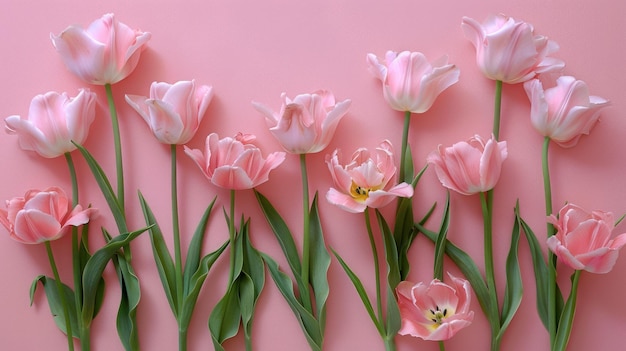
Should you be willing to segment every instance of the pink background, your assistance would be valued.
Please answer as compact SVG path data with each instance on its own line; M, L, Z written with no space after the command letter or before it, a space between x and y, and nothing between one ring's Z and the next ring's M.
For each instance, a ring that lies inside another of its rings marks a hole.
M196 79L198 83L212 85L216 95L195 138L188 145L200 148L211 131L225 137L240 131L256 134L264 154L280 149L259 113L250 106L253 99L278 110L281 91L293 96L322 88L333 90L338 100L352 99L352 105L327 151L308 156L311 188L323 196L332 183L323 159L337 147L349 154L358 147L374 148L382 139L390 139L399 149L403 115L390 109L383 98L379 82L368 73L365 58L367 52L383 56L386 50L422 51L431 61L445 54L461 69L461 81L442 94L428 113L413 118L410 136L416 166L423 166L426 155L440 144L449 145L477 134L488 136L491 130L494 82L484 78L475 65L473 48L460 29L462 15L482 21L488 14L500 12L533 23L536 31L557 41L562 49L555 55L567 62L565 72L587 82L592 93L613 101L590 136L583 137L574 149L550 148L555 208L568 200L589 209L604 209L619 216L626 212L625 196L626 104L624 67L626 23L622 20L626 5L614 0L558 0L470 1L240 1L104 1L4 1L0 15L0 77L1 117L27 114L31 97L51 90L66 91L71 95L85 85L66 70L48 38L73 23L85 26L106 12L114 12L123 23L151 32L153 36L134 74L114 87L122 131L130 227L138 228L144 225L135 191L141 190L152 205L162 228L169 228L169 149L155 140L143 121L123 100L124 93L147 95L150 82ZM540 157L542 139L529 124L529 104L521 85L504 86L501 138L509 142L509 155L496 191L495 254L498 287L502 296L505 260L512 226L513 207L519 198L523 215L541 237L545 229ZM28 288L38 274L51 274L43 246L22 246L3 234L0 238L0 257L2 288L0 332L2 349L20 350L66 349L65 338L54 325L42 290L29 308ZM578 304L569 351L619 350L626 324L626 305L624 301L626 258L620 258L612 272L604 275L582 274ZM382 350L382 343L347 276L334 259L329 270L330 288L325 350ZM176 350L176 324L166 300L154 264L147 234L133 242L134 265L143 287L138 315L142 350ZM16 137L4 135L0 137L3 167L0 185L0 200L22 195L26 189L58 185L71 190L64 158L47 159L19 150ZM182 233L191 233L204 207L216 195L218 208L211 221L205 253L228 238L220 207L228 205L228 192L211 185L181 151L179 181ZM269 277L256 311L253 337L257 350L305 350L309 348L293 314ZM339 252L360 276L372 297L374 284L370 252L362 216L343 212L323 201L319 202L327 244ZM503 351L548 350L548 336L536 314L534 280L526 240L521 239L520 258L525 290L524 300L503 341ZM301 241L301 189L297 156L290 155L259 190L271 199ZM453 194L451 198L452 217L449 238L472 255L482 268L482 222L478 198ZM190 332L190 350L212 349L206 322L211 309L224 292L228 265L226 254L211 271L197 305ZM93 350L121 350L114 323L120 291L112 268L104 271L108 286L103 312L94 320L92 335ZM237 213L252 217L252 242L285 266L285 261L251 191L237 193ZM86 145L110 175L114 172L111 130L103 87L91 87L99 96L98 116ZM81 157L75 153L81 185L81 198L101 210L102 215L93 225L92 247L101 246L98 227L115 228L108 209ZM475 322L447 343L447 350L488 350L490 329L478 304L474 299ZM412 281L431 279L433 244L419 236L410 252ZM416 189L415 214L420 217L434 201L442 203L446 194L430 168ZM52 244L65 282L71 282L69 237ZM437 350L437 344L406 336L397 336L398 350ZM227 349L243 349L241 335L225 344ZM570 270L560 269L566 292ZM435 228L441 212L439 208L428 227ZM447 260L445 269L459 275L457 268ZM394 205L383 210L390 220ZM625 223L616 228L617 233L626 231Z

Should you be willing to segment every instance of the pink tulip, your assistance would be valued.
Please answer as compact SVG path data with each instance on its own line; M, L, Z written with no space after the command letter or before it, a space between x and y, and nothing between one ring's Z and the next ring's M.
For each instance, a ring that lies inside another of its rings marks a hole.
M548 238L547 243L548 248L558 256L559 260L576 270L584 270L594 273L606 273L610 271L616 262L620 248L626 244L626 232L611 239L612 232L615 226L613 213L595 210L590 213L577 205L567 203L559 212L558 217L553 215L548 217L548 222L553 224L557 230L556 234Z
M459 80L460 71L454 64L448 64L446 55L431 64L422 53L405 51L398 53L389 50L386 54L384 63L373 54L367 54L367 60L370 72L382 82L384 97L394 110L403 111L409 111L413 113L424 113L431 107L439 94Z
M111 14L105 14L100 19L96 20L86 29L75 26L70 26L58 35L51 34L52 42L68 69L84 81L90 84L101 85L117 83L128 76L134 70L138 63L140 55L151 36L150 33L135 30L120 22Z
M6 118L6 133L15 134L19 137L19 144L22 149L36 152L40 155L47 158L54 158L76 149L72 141L81 144L85 141L90 127L95 118L96 94L89 91L81 89L76 97L68 97L66 93L49 92L45 94L36 96L31 102L27 119L16 115Z
M131 95L126 95L126 100L140 115L148 125L157 139L163 144L185 144L194 136L213 96L212 87L205 85L196 87L195 80L190 81L181 81L171 84L160 82L152 82L150 90L150 97Z
M79 226L88 222L95 213L95 209L83 209L79 204L72 209L69 200L63 190L57 187L51 187L43 191L35 190L28 190L24 197L17 197L6 201L6 209L0 209L0 222L9 232L12 239L25 244L35 244L58 239L68 232L70 226Z
M469 310L471 297L470 292L470 285L468 281L449 275L452 280L452 286L435 279L427 285L421 282L416 284L406 281L400 282L396 289L402 324L398 334L409 335L427 340L440 341L449 339L461 329L470 325L473 319L474 312Z
M330 92L325 90L319 90L311 94L299 94L292 100L287 97L286 93L281 94L282 103L281 110L277 113L259 103L253 102L253 106L264 115L271 132L287 152L294 154L316 153L322 151L330 142L341 119L345 116L351 103L348 99L336 104L334 95Z
M263 159L260 149L251 143L256 138L252 135L239 133L235 138L227 137L220 140L217 134L213 133L206 137L205 153L197 149L191 149L185 146L185 153L193 160L212 183L220 187L233 190L251 189L267 181L269 177L269 173L283 162L285 158L285 152L275 152L270 154L267 159Z
M556 81L556 85L545 90L542 81L535 79L526 82L524 86L531 103L531 121L534 127L542 134L563 147L571 147L575 145L583 134L588 134L598 120L601 109L610 105L609 101L600 97L589 95L588 87L585 83L570 76L561 76Z
M487 191L494 188L500 176L502 164L507 157L506 141L497 142L493 136L486 143L480 136L476 135L465 142L459 142L450 147L444 148L439 144L438 150L430 153L427 158L427 162L435 166L436 173L443 186L465 195L469 195Z
M391 143L384 140L372 155L367 149L361 148L354 152L350 161L345 165L340 165L340 150L335 150L332 156L328 155L326 161L336 188L331 188L327 193L326 197L329 202L347 211L355 213L362 212L368 207L379 208L389 204L395 197L412 197L413 189L411 185L404 183L393 185L392 181L396 171Z
M524 82L535 77L537 74L562 70L565 62L548 56L559 50L558 44L544 36L536 35L531 24L500 14L489 16L482 25L472 18L463 17L461 26L465 35L472 43L476 50L476 60L479 67L486 77L512 84Z

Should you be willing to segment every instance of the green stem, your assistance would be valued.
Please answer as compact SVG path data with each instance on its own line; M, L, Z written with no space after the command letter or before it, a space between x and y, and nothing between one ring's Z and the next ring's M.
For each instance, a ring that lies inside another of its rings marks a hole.
M80 339L81 351L90 351L90 327L82 327L81 325L80 330Z
M481 192L480 195L484 227L484 256L485 274L486 282L489 293L491 309L489 307L489 322L491 326L492 333L491 337L492 343L492 351L498 350L494 346L495 340L500 328L499 305L495 280L494 264L493 257L493 231L492 226L493 211L491 190L487 192Z
M120 133L119 123L112 92L111 84L107 83L105 87L109 109L111 118L116 160L117 191L117 198L123 213L125 213L124 208L124 187L123 168L122 153Z
M247 351L251 351L253 350L252 346L252 342L251 335L246 333L245 337L244 335L245 343L245 350Z
M56 285L63 311L65 322L68 347L70 351L74 351L74 346L72 336L73 335L69 311L65 297L65 293L62 285L58 271L53 254L51 246L49 241L45 241L45 245L50 264L52 270Z
M395 339L395 335L391 335L384 338L384 342L385 350L388 351L395 351L396 349Z
M228 286L227 284L229 290L234 281L235 277L235 264L236 262L235 237L236 232L235 229L235 218L234 220L235 212L235 190L231 189L230 192L230 205L229 228L229 235L230 257L230 264Z
M300 164L302 180L303 204L303 242L301 274L303 283L305 284L304 291L300 291L304 305L307 309L312 311L312 308L310 294L308 288L310 284L310 237L310 211L308 181L306 162L306 154L300 154Z
M494 110L493 133L494 137L497 141L499 139L499 135L501 115L501 109L502 87L502 81L496 79L495 99L494 106Z
M548 329L551 344L554 344L558 326L556 312L556 256L548 249L548 285L547 289L548 297ZM544 186L545 206L545 211L547 217L553 213L552 206L552 198L548 156L550 141L550 137L545 137L544 140L542 150L542 165ZM548 238L555 234L553 224L547 223L547 236Z
M183 330L179 329L179 333L178 342L179 346L178 350L181 351L186 351L187 349L187 337L188 331L186 328Z
M380 271L378 255L374 237L373 235L370 217L369 212L369 207L366 207L364 214L365 221L372 253L374 264L375 279L376 291L376 297L378 316L379 323L383 326L383 312L381 296L381 292Z
M441 351L445 351L445 346L444 341L440 341L438 342L439 346L439 350Z
M80 245L78 235L78 228L72 225L71 234L72 255L73 275L75 304L77 313L81 313L82 309L82 271L80 259ZM71 154L67 151L64 155L67 163L70 175L72 187L72 208L79 204L78 203L79 194L77 176L75 166ZM89 326L86 329L80 326L80 336L81 350L89 349L90 339ZM79 324L82 324L80 316L78 315Z
M404 181L410 183L413 181L410 179L405 179L406 175L405 169L406 157L408 146L408 138L411 116L411 111L405 111L402 139L400 158L401 157L400 163L399 178L400 182Z
M177 152L175 143L170 145L171 161L171 204L173 232L175 263L175 275L176 293L178 305L178 311L182 311L184 298L183 293L183 270L180 237L179 212L178 207L177 174ZM187 339L187 331L185 327L185 330L179 330L179 351L186 350Z

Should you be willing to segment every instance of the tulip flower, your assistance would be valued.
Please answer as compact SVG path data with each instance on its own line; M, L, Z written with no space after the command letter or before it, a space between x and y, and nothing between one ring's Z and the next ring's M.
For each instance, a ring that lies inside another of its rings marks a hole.
M460 70L454 64L448 64L446 55L430 64L422 53L405 51L400 53L388 51L385 57L384 63L374 54L367 54L367 62L371 73L382 82L384 97L394 110L416 113L424 113L431 107L439 94L459 80Z
M400 282L396 289L402 324L398 334L409 335L427 340L440 341L449 339L461 329L470 325L473 319L474 312L469 310L471 297L469 282L449 275L452 280L452 285L446 284L437 279L432 280L429 284L419 283L415 284L408 281Z
M570 76L562 76L556 79L556 85L545 89L541 80L535 79L526 82L524 86L531 103L531 121L534 127L542 134L563 147L571 147L575 145L583 134L588 134L599 119L600 111L610 105L609 101L597 96L590 96L587 85L583 82Z
M331 92L324 90L318 90L311 94L298 94L292 101L285 93L281 93L282 105L278 114L258 102L253 102L253 106L264 115L271 132L287 152L294 154L301 154L316 153L325 149L330 142L341 119L345 116L351 103L350 99L337 103L334 96Z
M462 194L469 195L488 191L494 188L500 176L502 164L507 157L506 141L496 141L493 136L486 141L476 134L466 142L459 142L450 147L444 148L439 144L438 150L430 153L427 158L427 162L434 165L436 173L443 186Z
M392 145L389 141L384 140L372 155L366 148L360 148L354 152L350 161L342 166L340 162L340 150L335 150L332 155L327 156L326 162L331 174L336 188L331 188L327 193L326 197L329 202L347 211L355 213L362 212L368 207L375 208L383 207L397 197L410 197L414 194L411 184L403 183L395 185L392 182L396 172L396 167L394 161Z
M114 84L127 77L137 66L140 56L151 36L150 33L133 29L117 20L113 14L105 14L99 19L92 22L88 28L84 29L78 26L70 26L58 35L50 34L52 42L68 69L85 82L96 85Z
M559 260L576 270L583 270L595 273L609 273L616 261L620 250L626 243L626 233L611 238L615 224L613 213L596 210L589 212L575 204L566 204L559 212L558 216L552 215L548 217L548 222L555 226L557 233L548 238L547 245L550 250L558 256Z
M148 125L157 139L163 144L185 144L194 136L213 96L212 87L205 85L196 87L195 80L190 81L181 81L171 84L160 82L152 82L150 89L150 97L134 95L126 95L126 102L136 110Z
M79 226L87 223L95 212L95 209L83 209L79 204L71 209L71 202L63 190L57 187L51 187L42 191L33 189L26 192L25 197L16 197L6 202L6 209L0 209L0 222L9 232L12 239L25 244L36 244L59 239L68 232L71 226Z
M463 17L461 26L465 35L472 43L476 50L476 63L487 78L512 84L524 82L533 78L540 73L553 72L563 70L564 62L556 58L548 57L559 49L558 44L544 36L535 34L533 25L501 14L489 16L482 24L471 18Z
M274 152L264 159L259 148L250 143L256 138L252 135L239 133L235 138L227 137L220 140L217 134L213 133L206 137L204 153L197 149L191 149L185 146L185 152L198 166L207 178L214 184L225 189L236 190L251 189L269 180L269 173L283 162L285 158L285 152Z
M95 118L96 94L86 89L81 89L76 97L70 97L65 93L49 92L42 95L37 95L31 102L28 117L24 118L14 115L5 119L7 133L18 135L20 147L25 150L34 151L45 158L54 158L76 149L72 141L81 144L85 141L90 127Z

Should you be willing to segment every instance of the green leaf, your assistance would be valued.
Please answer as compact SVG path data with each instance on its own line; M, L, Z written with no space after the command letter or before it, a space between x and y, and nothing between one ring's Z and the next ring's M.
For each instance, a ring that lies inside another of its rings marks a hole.
M144 228L134 232L122 234L112 239L104 246L95 252L86 264L83 273L83 304L82 319L85 327L90 326L96 303L96 297L100 280L105 267L110 260L116 255L119 249L128 244L139 235L149 228Z
M541 247L534 233L530 227L521 217L519 212L519 208L516 208L516 218L522 229L528 242L533 264L535 280L536 282L536 303L539 316L545 328L548 329L548 307L550 303L548 296L548 267L544 258Z
M250 240L248 226L247 224L242 234L244 242L244 255L243 275L239 275L242 279L240 286L240 302L243 328L246 338L249 338L251 334L253 318L256 304L265 285L265 266L262 258L259 252L253 246Z
M296 246L291 233L285 222L266 197L256 190L254 192L267 221L276 237L286 258L291 270L294 275L301 275L301 263Z
M385 251L385 257L387 264L387 286L386 303L387 311L385 328L387 337L392 337L400 330L401 324L401 320L397 303L395 296L395 289L402 279L399 264L398 252L394 238L387 223L381 213L377 209L376 214L380 230L383 236L384 247Z
M314 316L307 309L303 307L299 300L295 296L291 279L284 273L280 270L278 264L268 255L261 253L263 259L267 265L271 276L279 290L296 316L299 322L312 351L322 351L323 335L320 326Z
M442 215L442 219L439 232L435 244L434 267L434 277L442 281L444 277L443 270L445 251L445 245L447 241L447 235L450 221L449 208L450 193L447 190L446 203L445 201L444 211Z
M139 350L139 343L136 323L136 311L140 298L140 291L139 282L132 268L128 262L124 254L117 252L113 259L120 283L121 291L121 295L116 322L119 338L126 350Z
M184 287L185 296L190 286L190 280L194 273L198 270L201 259L201 252L208 222L210 216L217 197L213 199L206 209L198 224L189 244L183 275Z
M568 344L575 315L578 292L578 285L581 272L580 270L576 270L571 277L571 287L570 294L562 310L559 321L557 332L552 350L555 351L565 351Z
M91 257L91 253L89 251L89 231L87 223L82 228L81 238L79 248L79 255L80 269L81 275L84 270L87 263ZM105 290L105 281L101 276L99 283L96 293L94 308L92 319L96 317L99 312L104 300ZM78 306L78 310L82 310L83 297L82 290L82 274L81 277L81 289L79 299L80 297L80 306Z
M181 328L187 329L189 324L202 286L211 268L229 244L227 240L219 248L203 257L200 262L198 269L192 276L189 281L189 288L183 302L183 307L182 312L179 318Z
M78 148L93 174L96 181L99 186L104 197L112 213L120 233L128 232L124 212L105 173L97 162L89 152L89 151L82 146L73 142L74 145Z
M493 312L488 309L492 308L489 301L490 301L489 292L480 272L480 271L470 256L462 250L453 244L448 240L446 240L445 247L445 251L448 256L462 272L466 279L470 282L483 311L484 311L486 316L493 315ZM436 241L438 234L431 231L416 223L416 227L429 239L434 242ZM490 321L490 324L494 322L500 323L498 321Z
M364 306L376 328L381 336L385 336L385 331L383 327L377 317L368 295L362 283L359 278L351 269L341 257L338 253L332 250L332 252L348 276L356 290Z
M215 306L209 318L209 327L215 350L219 351L223 351L222 343L226 340L233 337L237 334L239 327L241 312L238 293L239 287L239 280L234 280L225 294Z
M523 294L523 288L519 264L518 254L519 246L520 232L521 228L518 220L515 220L512 232L510 247L506 262L506 282L500 327L496 340L500 340L515 314L520 306ZM519 206L519 204L516 204L516 213Z
M325 244L318 209L318 195L316 191L309 214L310 232L310 276L312 289L313 289L318 320L322 334L324 333L326 317L326 304L329 293L329 287L327 275L331 259Z
M175 318L178 319L179 312L178 309L178 301L184 297L177 295L175 284L175 277L176 275L174 263L163 236L162 232L152 211L142 194L139 192L138 196L145 220L146 224L151 227L149 231L153 255L158 273L167 299Z
M66 323L63 308L56 284L55 279L43 275L39 275L32 282L30 290L30 300L32 305L38 283L42 284L54 322L63 333L67 334ZM78 332L79 328L78 323L76 309L74 302L74 293L71 288L61 282L68 310L72 332L72 337L79 338Z

